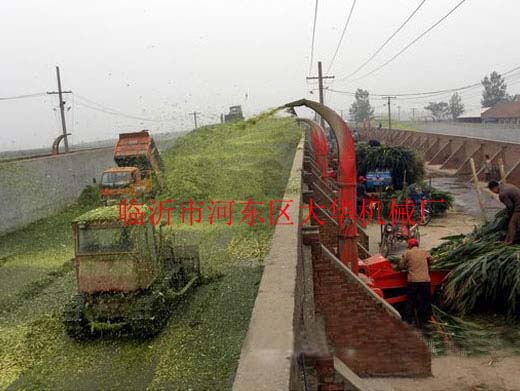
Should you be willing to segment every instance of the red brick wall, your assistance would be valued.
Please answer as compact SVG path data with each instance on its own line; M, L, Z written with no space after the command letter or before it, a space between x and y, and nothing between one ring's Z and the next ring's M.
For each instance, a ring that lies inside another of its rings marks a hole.
M319 243L312 243L314 293L316 314L323 317L327 336L331 351L359 376L400 376L415 377L431 375L431 355L426 345L416 334L415 330L389 313L382 304L369 294L368 288L357 281L333 260L323 253Z

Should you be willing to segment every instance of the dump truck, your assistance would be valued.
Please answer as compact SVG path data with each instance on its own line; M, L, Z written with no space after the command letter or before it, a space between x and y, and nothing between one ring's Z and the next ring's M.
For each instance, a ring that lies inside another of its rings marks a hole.
M186 237L176 241L176 235L170 231L165 232L168 228L147 223L126 226L120 216L120 207L115 205L94 209L76 218L72 224L75 247L74 265L76 276L77 292L64 309L63 320L66 332L72 338L81 340L107 332L116 332L120 334L128 334L142 338L154 337L165 325L177 300L196 284L200 277L200 263L197 246L186 244Z
M231 106L229 109L229 114L225 114L224 119L225 122L230 122L244 120L242 109L240 105L236 105L238 106Z
M124 198L153 197L160 188L164 187L164 180L162 174L164 170L164 166L158 150L153 139L150 135L148 130L143 130L139 132L120 134L114 152L114 160L117 166L104 171L101 180L101 196L105 203Z

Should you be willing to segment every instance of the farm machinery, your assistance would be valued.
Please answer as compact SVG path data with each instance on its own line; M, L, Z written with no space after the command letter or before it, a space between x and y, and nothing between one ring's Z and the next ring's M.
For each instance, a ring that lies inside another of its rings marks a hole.
M324 130L318 123L307 119L300 120L309 126L309 141L318 172L316 175L325 183L329 182L329 187L336 190L328 197L333 198L338 197L337 204L349 205L349 200L356 200L356 188L357 184L356 167L356 157L353 137L349 128L339 115L329 108L317 102L303 99L286 105L284 107L306 106L316 111L331 126L337 145L337 164L332 166L337 166L337 172L331 173L327 162L328 146ZM347 222L339 226L338 256L341 262L348 267L371 289L390 304L395 305L406 301L407 273L396 269L386 256L391 243L388 244L385 254L369 254L365 248L366 259L359 259L357 240L359 227L357 223L346 218ZM383 226L382 232L390 238L391 231L396 235L419 238L418 225L407 231L399 226L399 234L393 231L397 227L391 226ZM447 273L446 271L430 271L432 295L437 291ZM387 185L391 178L388 172L375 172L372 179L374 187Z
M117 166L103 171L101 182L101 196L105 203L109 204L121 198L134 198L148 196L153 196L160 188L164 187L164 180L162 176L164 169L164 165L154 141L147 130L143 130L139 132L129 133L120 133L114 152L114 160Z
M108 206L92 210L78 217L72 224L75 243L75 255L74 262L78 292L66 306L63 320L67 334L76 339L82 339L109 330L126 331L138 337L151 337L157 334L166 323L171 313L174 302L194 285L200 277L199 249L195 246L177 244L174 234L165 234L162 229L149 224L126 226L119 220L119 206Z

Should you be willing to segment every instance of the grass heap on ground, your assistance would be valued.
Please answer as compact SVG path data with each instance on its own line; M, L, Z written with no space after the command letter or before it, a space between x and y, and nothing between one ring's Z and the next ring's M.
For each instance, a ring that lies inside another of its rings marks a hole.
M477 311L484 311L503 312L516 317L520 315L520 245L508 245L503 242L508 220L504 209L498 213L493 221L475 228L470 234L452 237L446 242L433 250L434 261L433 268L450 270L443 285L444 302L450 308L458 312L465 314Z
M65 336L61 322L61 310L76 289L74 277L69 261L74 256L70 221L89 209L88 206L75 205L58 214L0 238L0 385L0 389L122 389L221 390L230 388L261 276L263 260L268 251L273 228L268 225L268 200L282 198L295 151L301 132L293 119L263 118L251 121L201 128L181 138L172 149L164 153L168 190L160 197L182 202L191 199L201 201L218 200L235 201L233 225L229 226L222 221L210 225L205 216L201 224L181 225L175 212L171 229L188 233L199 241L203 271L207 282L188 295L176 310L165 330L155 340L143 342L127 339L103 339L82 343L74 342ZM266 222L252 227L238 223L242 218L240 201L264 202L262 217Z

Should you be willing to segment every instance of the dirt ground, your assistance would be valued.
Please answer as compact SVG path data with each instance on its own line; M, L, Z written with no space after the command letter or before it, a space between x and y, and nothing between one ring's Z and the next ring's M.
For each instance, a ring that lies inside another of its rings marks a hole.
M423 379L388 378L364 379L367 389L375 391L405 391L426 390L430 391L461 390L475 391L486 390L501 391L520 390L520 355L504 351L498 351L493 353L471 357L467 357L456 354L432 357L432 377ZM442 242L441 238L452 235L470 232L482 219L475 192L467 183L463 183L454 178L437 178L434 179L434 186L447 188L454 194L455 198L454 208L441 218L434 218L430 224L420 228L422 248L429 249L436 246ZM370 249L371 253L377 253L380 240L380 227L376 224L371 224L367 230L370 236ZM485 204L488 216L491 217L501 206L495 198L483 191ZM403 242L394 255L400 254L407 247Z
M433 377L423 379L387 378L365 379L364 384L373 391L414 391L418 390L439 391L479 391L483 390L504 391L520 390L520 376L518 376L520 365L520 356L510 354L506 352L498 352L493 354L474 357L465 357L454 355L432 358L432 365Z
M442 242L441 238L463 233L467 233L471 231L475 225L479 224L479 219L475 217L462 213L456 212L448 212L446 216L438 218L434 218L431 223L424 227L420 227L421 243L421 248L430 249L436 246ZM366 230L370 237L369 245L371 253L377 253L379 248L380 238L380 226L377 224L370 224ZM406 249L406 243L402 241L396 251L390 254L395 255L399 254Z

